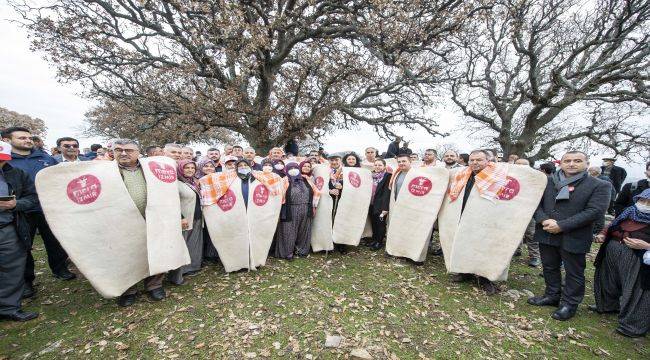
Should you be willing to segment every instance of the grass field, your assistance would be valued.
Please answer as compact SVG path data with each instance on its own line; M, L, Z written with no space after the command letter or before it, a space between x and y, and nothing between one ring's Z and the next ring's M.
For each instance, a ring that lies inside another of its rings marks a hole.
M429 257L422 267L361 248L346 254L319 254L290 262L270 259L267 266L256 272L243 272L226 275L220 266L209 266L182 286L165 285L169 297L160 303L152 303L144 295L130 308L118 308L113 300L102 299L85 280L62 282L53 278L46 265L42 245L38 244L34 253L37 258L37 297L24 302L24 308L42 313L39 319L26 323L0 323L0 359L29 358L92 358L103 359L126 358L265 358L310 359L349 358L353 350L364 349L376 359L533 358L585 359L599 357L618 359L650 359L649 340L643 339L631 340L615 334L616 316L591 314L585 306L594 302L591 290L593 266L589 264L587 296L576 317L569 322L558 322L549 317L553 309L528 306L525 295L517 299L506 294L507 289L528 290L538 294L544 286L539 271L525 266L525 257L515 258L508 281L499 295L488 297L472 283L458 284L450 282L441 257ZM343 337L338 348L325 348L327 334Z

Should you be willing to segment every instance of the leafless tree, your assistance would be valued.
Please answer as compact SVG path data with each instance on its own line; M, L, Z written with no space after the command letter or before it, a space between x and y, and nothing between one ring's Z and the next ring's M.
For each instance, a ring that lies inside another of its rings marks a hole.
M587 1L563 0L512 0L498 2L488 16L465 24L465 29L453 37L461 63L450 71L453 78L450 87L453 102L471 122L465 126L487 140L485 145L499 145L506 155L515 154L534 160L549 158L555 150L563 147L590 144L597 144L626 157L650 147L650 125L648 107L650 103L649 83L650 47L650 2L633 0L609 0Z
M203 1L58 0L43 6L30 5L27 0L11 1L32 34L34 48L45 52L49 60L57 65L59 78L87 83L90 96L100 99L102 104L89 115L90 129L100 133L106 130L101 119L125 116L136 121L139 131L168 131L170 122L181 121L169 135L209 133L216 129L239 134L260 151L296 138L363 123L368 123L382 134L391 133L393 126L419 127L435 135L437 124L423 110L432 105L433 86L442 74L449 45L443 39L456 31L466 19L489 6L489 1L435 0L394 1L334 0Z

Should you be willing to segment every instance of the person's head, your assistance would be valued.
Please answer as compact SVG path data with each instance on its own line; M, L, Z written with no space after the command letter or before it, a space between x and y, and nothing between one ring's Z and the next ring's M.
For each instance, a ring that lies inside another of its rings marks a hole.
M103 147L101 144L92 144L90 147L90 151L92 152L96 152Z
M237 174L240 178L245 179L249 177L252 170L250 164L245 160L240 160L236 162L236 168Z
M495 152L493 150L489 149L484 149L483 151L486 155L487 153L487 161L490 162L494 162L497 160L495 156ZM471 158L471 154L470 152L470 156Z
M51 155L53 156L61 154L60 150L56 147L52 147L50 150Z
M457 161L460 165L464 166L468 166L469 160L469 154L465 153L462 153L458 155L458 159Z
M469 158L468 165L473 172L477 173L483 170L488 165L489 161L489 153L485 150L474 150L469 154Z
M313 175L312 174L312 165L310 161L306 160L304 161L302 161L299 165L301 174L309 176Z
M206 155L209 159L215 162L216 165L219 162L220 156L221 155L219 150L216 148L209 148Z
M138 143L133 140L129 139L118 139L113 142L113 148L112 150L115 158L121 166L129 167L133 167L137 165L140 156Z
M249 147L243 150L243 157L244 159L250 161L248 162L253 162L255 158L256 154L255 148Z
M514 164L519 165L523 165L530 166L530 164L529 160L523 158L519 158L514 161Z
M443 162L447 165L451 166L457 163L458 161L458 155L456 151L452 150L447 150L443 155Z
M79 154L79 143L76 139L69 137L64 137L57 139L56 144L60 151L63 156L68 159L77 159Z
M409 155L409 156L412 162L413 161L418 161L419 159L419 155L417 153L413 153Z
M242 146L238 145L234 145L232 149L232 151L231 155L236 157L241 158L243 157L243 150Z
M568 177L573 176L585 171L589 167L589 162L588 155L581 151L574 151L567 151L562 157L560 163L560 168L564 173Z
M178 161L182 159L182 148L180 145L173 143L169 143L164 146L163 153L164 156L171 158L176 161Z
M9 161L12 159L11 152L12 148L10 144L8 142L0 141L0 169Z
M216 167L214 162L210 159L206 157L205 157L198 161L197 164L197 178L199 178L209 174L215 173L216 171Z
M373 171L376 173L380 173L385 171L386 169L386 163L384 159L376 159L373 165Z
M185 160L193 160L194 156L194 151L192 148L188 147L182 147L181 150L181 158Z
M366 160L373 163L378 155L378 151L376 148L372 147L369 147L365 149L365 154Z
M330 168L334 169L338 169L341 165L341 158L342 157L333 155L328 158L329 164L330 164Z
M38 136L32 136L32 140L36 148L43 149L45 145L44 144L43 140Z
M433 149L426 149L424 153L423 160L426 164L435 163L437 159L437 151Z
M283 160L279 159L277 160L272 160L273 168L273 172L279 175L284 177L285 175L285 163Z
M197 167L195 162L191 160L183 159L178 162L178 174L180 178L182 174L183 179L184 178L190 179L194 177L196 177L195 176L197 172Z
M650 189L646 189L639 194L635 196L634 196L633 200L637 209L641 212L645 214L650 214Z
M399 144L400 143L401 143L403 139L404 138L398 135L397 136L396 134L395 139L394 141Z
M269 159L264 159L261 164L263 173L270 173L274 171L273 162Z
M24 127L11 127L4 129L1 133L2 140L8 143L12 146L12 151L17 153L22 152L30 152L34 148L34 144L30 130Z
M236 157L228 155L226 155L223 160L224 162L224 166L223 164L224 171L232 171L236 169L236 163L238 159Z
M285 175L290 177L291 178L297 178L300 176L301 172L299 164L294 162L289 162L291 163L287 164L284 170L285 171Z
M589 175L593 177L597 177L601 175L602 171L600 167L596 166L592 166L587 169Z
M399 170L404 171L409 171L411 167L411 160L409 155L407 154L401 154L397 156L397 165Z
M343 159L343 163L345 167L360 167L360 160L358 156L354 153L349 153L345 155Z
M159 146L155 145L151 146L149 146L145 148L145 155L148 157L158 156L162 156L163 152L161 148Z
M280 160L283 158L284 154L284 152L282 148L278 147L274 147L270 149L269 154L269 158L272 160Z
M514 164L519 158L519 156L515 154L512 154L508 156L508 163Z
M231 155L233 151L233 145L227 144L224 148L224 154L227 155Z
M104 148L100 148L95 151L97 155L97 157L104 157L106 154L106 149Z
M320 152L317 150L311 150L308 156L311 158L318 159L320 156Z
M542 163L539 167L539 170L543 172L548 175L555 173L556 169L556 167L554 163L552 162L544 162L546 163Z
M650 179L650 161L646 163L646 167L645 167L646 169L645 174L648 179Z
M617 161L613 158L603 158L603 166L608 167L609 167L613 166L615 161Z

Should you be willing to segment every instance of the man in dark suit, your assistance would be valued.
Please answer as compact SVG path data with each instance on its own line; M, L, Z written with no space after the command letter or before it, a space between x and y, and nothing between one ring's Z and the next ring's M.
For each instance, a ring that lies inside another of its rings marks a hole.
M560 170L550 177L539 206L534 215L534 219L536 223L535 240L539 242L540 251L546 288L544 295L530 298L527 303L538 306L559 306L552 316L555 320L567 320L573 317L584 296L585 282L586 253L590 250L592 239L592 230L595 222L604 215L609 203L611 185L599 179L589 176L586 171L589 164L587 155L579 151L569 151L561 157ZM566 272L564 289L562 287L561 266L563 263Z
M609 177L615 190L617 195L621 190L621 186L622 186L627 175L626 171L621 167L613 165L616 160L615 158L603 158L603 167L601 165L602 175ZM608 210L608 214L614 214L614 202L615 198L610 198L610 204Z
M616 198L616 200L614 203L614 207L615 215L617 216L626 208L634 204L634 197L650 187L650 162L645 163L645 173L646 179L644 179L630 183L624 185Z

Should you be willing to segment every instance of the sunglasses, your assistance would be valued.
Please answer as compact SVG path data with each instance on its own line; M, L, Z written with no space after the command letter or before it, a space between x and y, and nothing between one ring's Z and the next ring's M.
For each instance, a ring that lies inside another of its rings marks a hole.
M134 149L126 149L117 148L113 149L114 153L118 153L118 154L122 152L129 154L132 154L136 152L138 150Z
M62 147L67 149L68 148L79 148L79 145L77 144L65 144L61 145Z

